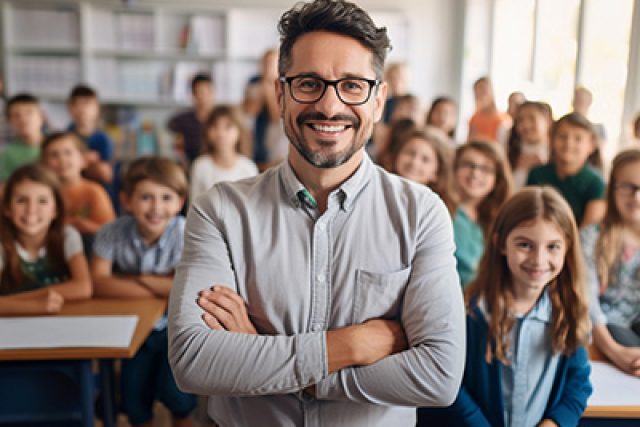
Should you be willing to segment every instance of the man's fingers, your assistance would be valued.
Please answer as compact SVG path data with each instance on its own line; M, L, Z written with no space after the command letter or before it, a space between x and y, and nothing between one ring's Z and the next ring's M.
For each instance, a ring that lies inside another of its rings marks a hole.
M210 327L211 329L216 330L224 330L223 326L221 325L215 317L207 313L202 314L202 318L206 325Z
M216 318L219 323L226 329L232 329L235 323L234 318L230 312L221 307L214 301L202 297L198 299L198 305L205 310L206 314L208 314Z

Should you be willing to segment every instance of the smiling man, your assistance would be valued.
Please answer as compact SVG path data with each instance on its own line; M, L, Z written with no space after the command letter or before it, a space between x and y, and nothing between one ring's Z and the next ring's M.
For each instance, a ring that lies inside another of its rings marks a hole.
M380 119L387 88L381 80L389 41L384 28L377 28L369 16L356 5L342 1L319 0L296 6L282 16L279 26L281 38L277 92L284 127L290 143L288 160L258 177L233 183L220 183L195 200L187 220L183 260L177 271L170 301L170 359L179 387L191 392L209 395L209 413L220 426L414 426L416 406L447 406L454 400L461 380L465 350L463 303L455 264L451 222L443 203L428 188L410 183L375 166L363 150L376 121Z

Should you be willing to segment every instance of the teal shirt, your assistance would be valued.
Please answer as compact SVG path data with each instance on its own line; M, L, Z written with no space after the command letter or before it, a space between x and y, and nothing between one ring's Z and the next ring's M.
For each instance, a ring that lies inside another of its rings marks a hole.
M3 182L7 180L14 170L21 166L32 162L38 159L40 154L40 147L27 144L19 141L15 141L8 144L0 156L0 181Z
M529 174L527 181L527 185L548 185L556 188L563 196L569 204L574 214L577 224L581 224L584 216L586 205L593 200L603 199L605 192L605 183L599 172L589 165L585 165L576 175L571 176L561 179L557 174L555 164L550 163L536 167Z
M461 284L464 287L476 277L477 267L484 250L484 240L482 228L466 214L462 208L458 208L453 218L454 241L456 246L455 255L457 262L457 271L460 277Z

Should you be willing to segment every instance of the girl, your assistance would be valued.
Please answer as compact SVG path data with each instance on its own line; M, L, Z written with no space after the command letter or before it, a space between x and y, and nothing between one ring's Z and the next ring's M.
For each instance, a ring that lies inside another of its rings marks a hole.
M453 99L445 96L441 96L434 99L428 112L426 120L426 125L440 129L449 137L452 143L455 141L455 132L457 124L457 105Z
M548 104L541 102L527 101L522 104L517 111L514 124L507 145L507 155L513 172L514 182L517 190L525 185L529 171L534 167L548 162L549 156L549 132L552 122L552 115L551 108Z
M414 130L396 145L392 154L392 171L403 177L424 185L428 185L434 192L440 196L448 207L452 207L450 196L450 170L451 158L449 150L445 142L440 140L437 136L427 131Z
M227 105L221 105L214 108L207 120L204 127L204 154L200 155L194 162L191 169L191 181L190 196L192 200L218 182L225 181L233 181L257 175L258 169L254 162L239 153L239 147L244 144L247 136L242 120L235 108Z
M476 106L476 110L469 122L469 126L468 141L479 140L491 141L493 142L502 141L506 133L512 124L511 119L507 114L500 113L497 109L491 81L488 77L482 77L475 82L473 87Z
M40 314L56 312L60 310L64 300L74 300L90 298L91 293L91 284L87 262L83 252L82 241L78 232L70 226L64 226L64 207L56 176L39 165L27 165L16 170L7 181L2 201L2 214L0 218L0 314Z
M532 169L527 180L527 185L550 185L558 189L570 205L580 227L600 222L603 218L606 207L604 200L604 182L600 174L591 165L601 163L597 139L591 123L583 116L577 113L571 113L564 116L554 123L551 130L551 159L549 163Z
M456 249L457 268L463 287L475 277L477 266L484 249L484 237L499 208L510 197L512 190L512 180L510 171L507 163L499 148L493 144L485 142L471 142L457 148L454 163L454 183L458 199L458 203L453 218L453 226Z
M507 202L498 214L492 227L477 278L465 292L467 311L467 347L466 366L462 385L456 400L450 408L434 412L447 419L438 425L457 426L528 426L577 426L592 390L589 380L590 369L586 348L589 331L587 294L577 228L569 206L555 190L543 187L524 189Z
M607 194L607 208L605 216L600 226L594 225L585 228L582 233L583 248L588 268L588 279L592 292L591 316L594 324L593 331L593 339L595 346L621 369L633 375L640 376L640 150L634 149L619 153L614 159Z

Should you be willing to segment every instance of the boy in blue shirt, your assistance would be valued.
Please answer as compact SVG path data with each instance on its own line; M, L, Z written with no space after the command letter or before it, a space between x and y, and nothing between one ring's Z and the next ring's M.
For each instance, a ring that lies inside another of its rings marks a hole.
M173 273L182 255L184 226L184 218L177 215L184 203L188 187L184 172L173 160L160 157L143 157L132 162L125 174L121 196L122 205L130 213L103 227L96 235L91 270L96 296L123 298L168 297L173 280ZM160 400L172 413L174 427L191 426L191 413L196 404L195 396L181 392L177 387L168 363L167 321L164 316L155 326L153 331L133 359L123 361L121 379L123 407L132 425L137 426L151 425L153 414L152 409L154 400Z
M111 163L113 159L114 146L112 141L108 135L98 127L100 108L97 93L90 87L83 85L78 85L73 88L68 100L68 109L73 121L68 129L75 132L85 141L90 152L87 158L88 167L85 172L88 178L92 179L106 185L111 184L113 177L113 171Z

